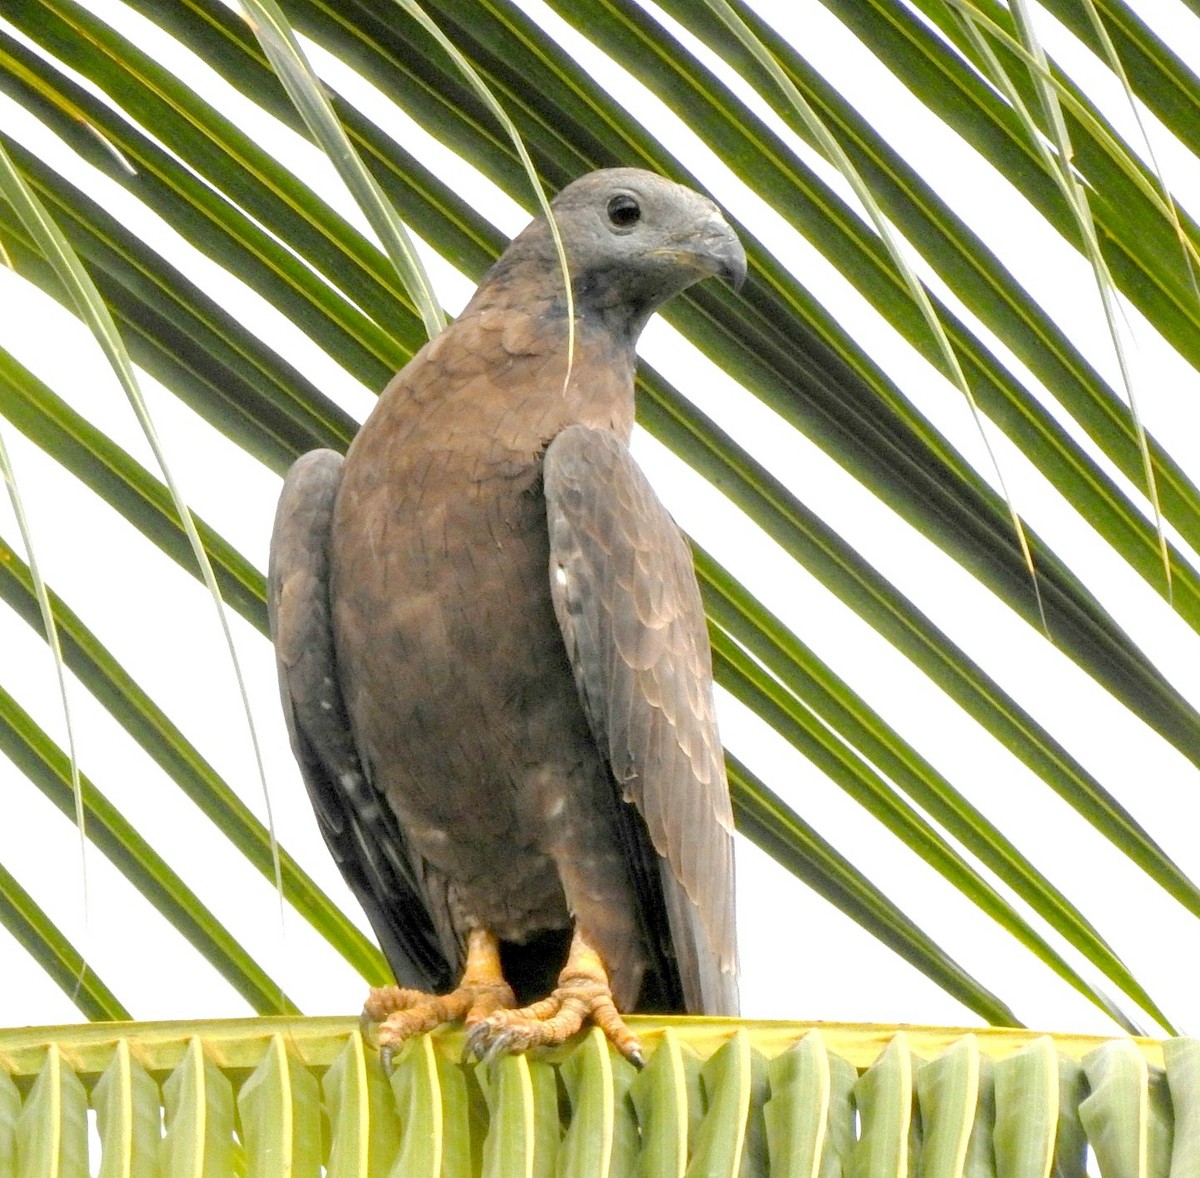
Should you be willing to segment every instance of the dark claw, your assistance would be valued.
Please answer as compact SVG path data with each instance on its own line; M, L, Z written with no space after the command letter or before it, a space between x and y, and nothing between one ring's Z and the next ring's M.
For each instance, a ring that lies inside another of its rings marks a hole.
M507 1054L518 1037L518 1033L514 1028L509 1028L498 1033L487 1048L481 1060L486 1065L490 1065L500 1056Z
M640 1048L634 1047L627 1057L639 1071L645 1067L645 1059Z
M490 1028L486 1020L478 1023L468 1031L463 1050L461 1062L465 1065L473 1060L481 1060L484 1055Z

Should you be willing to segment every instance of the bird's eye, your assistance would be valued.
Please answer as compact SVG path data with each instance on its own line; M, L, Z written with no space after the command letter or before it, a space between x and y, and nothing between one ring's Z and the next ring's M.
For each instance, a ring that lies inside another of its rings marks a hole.
M627 194L620 194L611 198L607 206L607 214L611 223L618 228L628 228L635 224L641 217L641 209L636 199Z

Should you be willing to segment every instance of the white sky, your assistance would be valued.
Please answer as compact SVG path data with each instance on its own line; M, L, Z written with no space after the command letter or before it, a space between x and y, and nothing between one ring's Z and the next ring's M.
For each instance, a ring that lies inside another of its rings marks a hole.
M909 664L663 448L643 433L636 451L675 517L945 773L1085 910L1183 1030L1200 1025L1198 926ZM1198 772L939 551L808 442L655 320L641 352L767 465L979 661L1123 801L1193 878L1200 878ZM204 589L2 420L45 576L256 811L264 809L227 657ZM941 193L993 245L1099 368L1115 373L1088 269L972 150L922 108L815 0L759 4L888 137L903 138L917 167L936 166ZM69 823L1 757L0 786L17 821L0 824L0 858L87 955L138 1018L238 1015L248 1007L93 849L86 857L90 905L85 929L77 842ZM277 897L76 683L70 689L82 768L309 1013L354 1012L362 1001L363 983L290 912L281 931ZM979 1021L746 842L739 839L739 917L746 1016L947 1023ZM726 743L1031 1025L1107 1032L1113 1025L983 918L929 868L733 699L719 698ZM994 476L963 398L893 332L813 248L737 182L636 80L597 68L597 76L678 149L716 195L772 247L985 478ZM991 433L1005 479L1025 520L1059 550L1193 703L1200 704L1198 638L1120 562L997 430ZM196 512L262 568L279 481L146 378L142 382L175 472ZM149 454L117 383L82 327L33 287L0 268L0 343L148 466ZM280 842L366 928L319 840L281 725L269 644L230 614L261 740ZM100 175L89 175L88 192L115 209L360 418L373 399L296 330ZM1129 310L1144 417L1182 465L1200 479L1200 377ZM64 730L45 644L21 622L0 610L4 683L53 735ZM7 1024L76 1021L76 1009L1 932ZM520 228L525 216L392 110L382 116L389 131L483 199L482 208L508 233ZM262 115L254 133L351 219L362 222L316 151ZM74 178L88 173L1 96L0 124ZM1174 0L1138 6L1178 52L1200 45L1200 25ZM1200 207L1200 164L1156 131L1155 148L1184 204ZM198 72L206 98L243 119L255 113L215 75ZM435 280L449 311L461 306L471 285L433 260ZM1046 20L1039 26L1052 53L1078 56ZM0 507L0 535L18 545L7 505ZM314 59L340 89L344 72L315 52ZM1129 122L1118 91L1110 98L1113 119ZM93 9L120 14L115 0L91 0ZM570 48L575 38L545 17Z

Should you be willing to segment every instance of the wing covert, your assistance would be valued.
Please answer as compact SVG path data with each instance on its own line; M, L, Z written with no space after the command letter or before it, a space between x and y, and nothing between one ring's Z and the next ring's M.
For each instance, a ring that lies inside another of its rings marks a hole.
M736 952L733 905L732 814L712 695L710 647L690 547L621 441L609 431L571 425L552 441L545 455L544 482L550 538L550 576L554 606L586 714L625 800L637 806L661 863L663 897L689 1011L736 1014Z

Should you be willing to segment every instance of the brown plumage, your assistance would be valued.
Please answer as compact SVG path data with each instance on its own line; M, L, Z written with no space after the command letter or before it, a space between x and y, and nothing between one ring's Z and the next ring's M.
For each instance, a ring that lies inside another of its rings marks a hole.
M616 169L584 176L560 193L553 206L569 259L575 303L574 354L569 373L566 290L548 227L539 217L511 243L460 317L395 376L343 461L329 450L304 456L287 477L272 544L271 612L288 728L326 840L370 917L400 984L430 991L448 988L472 962L498 986L488 949L497 942L504 973L522 1001L544 996L576 940L558 989L585 973L602 989L605 974L617 1008L736 1013L731 814L713 708L707 635L688 545L629 456L636 338L656 306L708 273L740 282L746 261L735 236L708 199L645 171ZM459 1003L433 1005L410 992L379 996L369 1008L392 1024L390 1042L443 1018L465 1013L481 1046L518 1048L553 1037L523 1017L488 1016L511 995L480 1005L478 985ZM597 1010L591 1012L624 1051L636 1052Z

